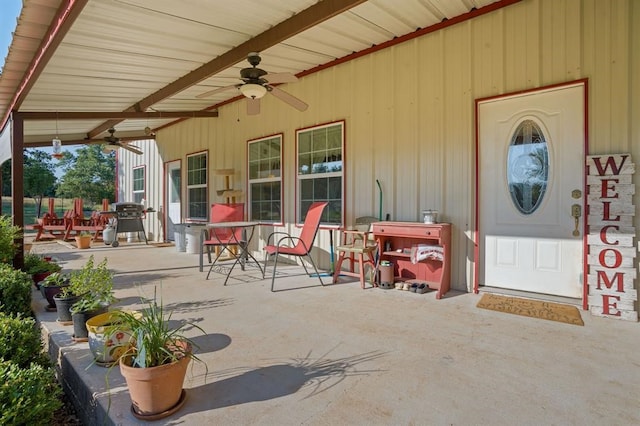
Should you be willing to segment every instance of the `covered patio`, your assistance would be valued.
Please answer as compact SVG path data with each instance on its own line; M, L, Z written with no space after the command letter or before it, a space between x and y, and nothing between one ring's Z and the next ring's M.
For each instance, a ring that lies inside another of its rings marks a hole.
M92 253L99 260L105 255L115 272L117 307L140 308L140 297L152 297L155 290L176 321L192 321L204 329L206 335L193 328L188 333L200 347L196 353L203 363L193 362L185 382L187 401L181 410L165 420L165 424L268 424L291 425L362 424L456 424L529 425L552 424L639 424L637 396L640 392L640 374L634 354L639 351L640 331L635 323L583 315L584 327L512 315L476 308L480 295L453 291L437 302L433 292L422 295L404 291L375 289L361 290L356 281L320 287L316 278L283 275L300 273L300 267L283 268L278 287L281 291L271 293L269 279L263 280L257 270L235 271L225 287L223 275L215 274L205 281L205 272L198 272L197 256L176 252L175 247L129 244L116 248L101 246L79 251L60 241L33 244L32 252L51 254L67 270L79 268ZM110 370L108 388L105 382L106 369L93 364L87 343L73 343L72 327L56 324L56 313L44 311L45 300L34 291L34 309L46 332L52 357L59 360L66 387L84 410L86 424L111 424L142 424L130 412L130 400L118 368Z

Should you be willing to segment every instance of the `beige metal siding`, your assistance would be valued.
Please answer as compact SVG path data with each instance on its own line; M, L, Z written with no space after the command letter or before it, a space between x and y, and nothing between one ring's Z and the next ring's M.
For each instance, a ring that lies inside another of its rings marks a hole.
M234 188L246 189L246 140L280 132L284 133L285 221L293 222L295 206L295 129L341 119L346 120L346 218L349 225L357 215L378 215L378 191L375 180L379 179L384 190L383 214L389 213L392 220L420 221L420 210L428 208L439 210L441 220L453 223L453 288L465 291L472 287L475 175L474 99L589 77L589 135L590 153L631 152L636 159L640 158L640 41L640 2L633 0L526 0L492 13L308 76L283 88L309 103L309 110L301 114L270 96L264 97L260 116L246 117L244 101L223 106L217 119L189 120L158 133L159 151L163 161L185 158L186 153L209 149L211 169L233 167L238 171L233 181ZM327 268L328 238L322 231L319 235L321 264ZM222 184L212 173L210 180L210 201L216 200L215 190Z
M133 178L132 180L133 169L140 166L145 166L145 207L153 207L158 212L162 204L163 166L154 140L144 140L131 143L143 151L143 155L138 155L121 148L117 151L119 167L117 179L118 185L117 202L129 202L133 201ZM162 216L158 213L148 213L143 222L147 236L150 241L162 241L163 236L162 221ZM124 235L119 235L119 237L124 237Z

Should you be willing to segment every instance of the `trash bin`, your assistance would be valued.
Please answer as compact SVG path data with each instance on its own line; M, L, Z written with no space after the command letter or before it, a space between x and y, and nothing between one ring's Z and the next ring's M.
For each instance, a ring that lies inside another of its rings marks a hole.
M185 224L174 224L174 241L177 252L186 252L186 241L185 228Z

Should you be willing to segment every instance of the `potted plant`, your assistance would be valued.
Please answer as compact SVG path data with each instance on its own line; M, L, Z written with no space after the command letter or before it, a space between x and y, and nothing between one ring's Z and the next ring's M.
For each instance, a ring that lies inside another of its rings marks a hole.
M127 351L132 343L132 335L128 325L122 323L118 315L119 311L109 311L104 313L97 315L87 320L86 325L88 336L89 347L94 357L96 364L103 366L111 366L117 363L122 354ZM132 312L132 315L141 318L142 314L139 312Z
M88 337L86 322L88 319L101 313L106 312L108 307L115 299L113 295L113 274L107 267L107 260L105 257L99 264L95 265L93 254L82 269L71 273L69 290L79 298L73 303L70 310L74 327L74 339L77 341L87 341Z
M41 293L48 303L47 310L52 311L57 310L56 304L54 297L62 291L64 287L69 286L69 276L61 272L53 272L40 281L40 289Z
M39 283L45 279L49 275L55 272L59 272L62 268L60 265L37 254L32 254L30 253L25 255L23 271L31 275L35 286L39 289Z
M86 231L82 231L80 234L75 236L75 238L76 244L78 249L87 249L91 247L91 241L92 237L90 233Z
M120 371L126 381L132 402L132 412L138 419L155 420L173 414L183 406L187 394L182 388L187 367L191 359L198 359L193 353L194 343L183 334L186 326L192 326L205 333L200 327L191 323L184 323L175 328L169 328L171 314L164 311L162 300L159 305L154 297L140 317L130 312L119 311L114 314L120 325L126 325L131 332L132 344L119 358Z

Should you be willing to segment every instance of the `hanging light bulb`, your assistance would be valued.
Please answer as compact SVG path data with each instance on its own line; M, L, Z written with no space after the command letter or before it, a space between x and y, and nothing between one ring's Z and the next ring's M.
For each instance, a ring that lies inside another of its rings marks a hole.
M56 116L56 136L52 140L53 151L52 156L53 157L57 159L61 159L63 156L61 148L62 146L61 141L58 136L58 126L57 113Z

